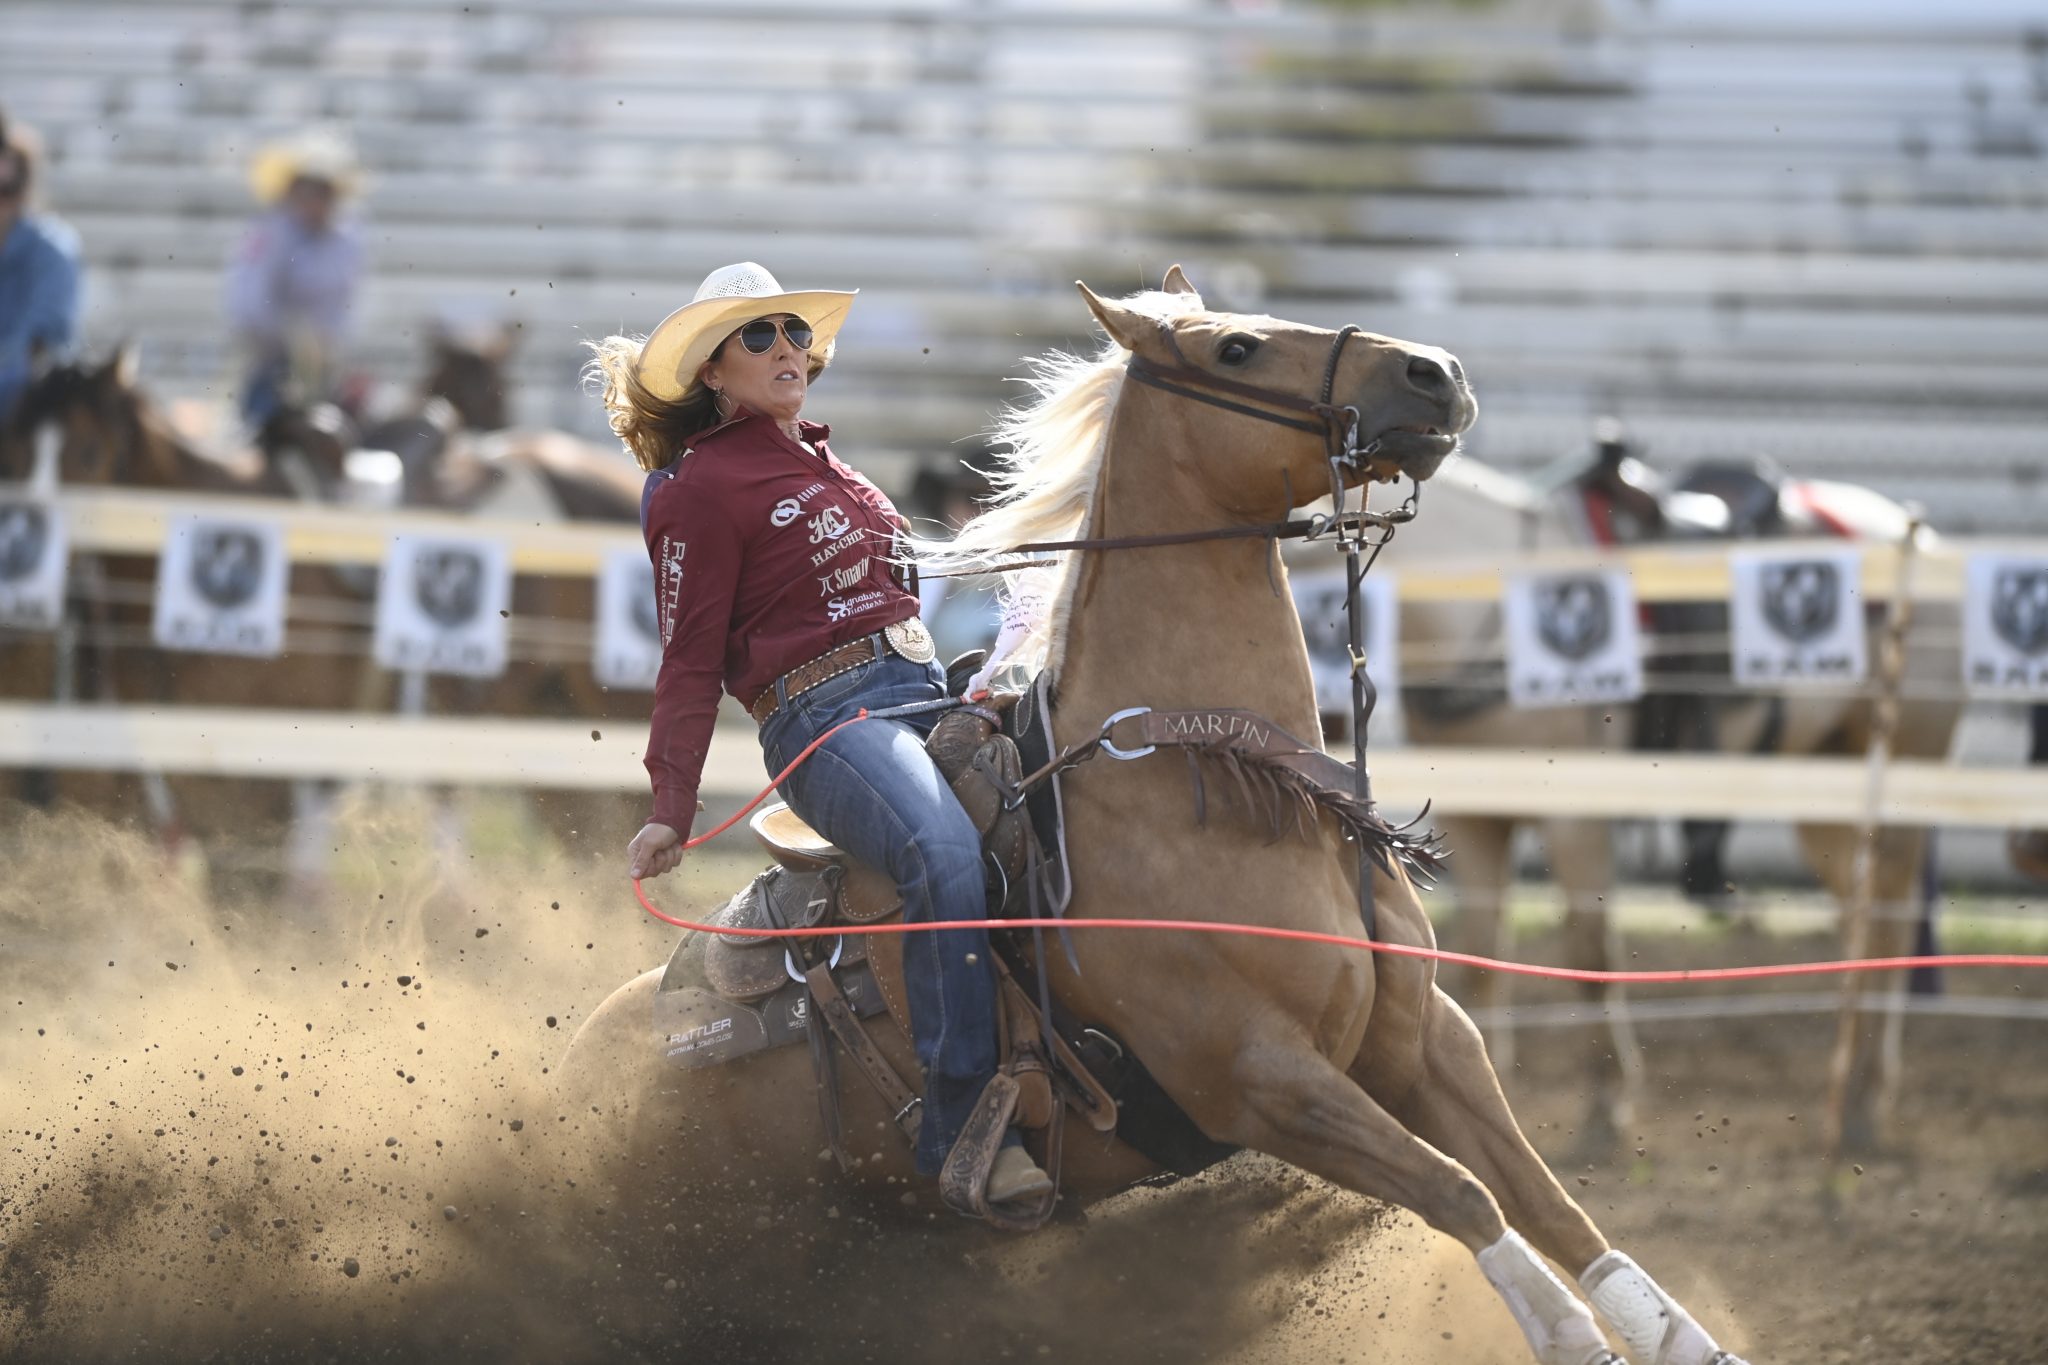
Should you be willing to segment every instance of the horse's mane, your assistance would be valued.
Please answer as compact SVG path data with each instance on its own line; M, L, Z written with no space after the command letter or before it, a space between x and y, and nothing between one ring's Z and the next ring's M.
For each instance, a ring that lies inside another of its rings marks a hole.
M150 446L168 458L173 486L251 491L260 470L201 450L176 429L144 389L126 382L117 391L122 406L113 416L132 427L136 441ZM46 422L62 420L66 413L81 406L99 411L102 370L82 361L68 360L51 366L29 382L1 434L21 443L25 452L29 437ZM21 471L0 471L7 476L26 477L30 469L25 466Z
M1103 466L1110 414L1119 395L1130 352L1106 337L1093 355L1056 351L1026 359L1026 373L1016 381L1029 386L1031 396L1001 411L987 434L995 465L985 472L997 495L950 540L914 539L911 547L920 569L930 573L992 572L1017 558L1010 552L1021 543L1079 538L1091 522ZM1003 595L1006 621L1024 621L1029 629L1022 643L1005 656L1006 667L1057 669L1063 651L1078 557L1069 554L1059 566L1007 572ZM1143 291L1118 301L1124 308L1164 320L1203 312L1198 295Z

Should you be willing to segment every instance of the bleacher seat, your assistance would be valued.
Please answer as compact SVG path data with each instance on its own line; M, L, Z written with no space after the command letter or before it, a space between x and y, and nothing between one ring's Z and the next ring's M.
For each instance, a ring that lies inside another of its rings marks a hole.
M1806 474L1873 479L1960 529L2035 530L2047 502L2048 240L2040 231L2048 49L2013 24L1863 19L1694 23L1681 13L1560 20L1539 4L1347 14L1304 4L1241 14L1197 0L988 4L938 0L652 6L603 0L505 0L487 7L372 0L252 7L235 0L106 0L86 30L61 0L25 0L0 10L0 91L50 142L52 198L83 232L92 263L90 335L140 339L153 380L170 392L217 390L231 361L219 320L219 266L249 212L242 167L261 141L312 120L347 122L367 159L375 275L363 299L361 359L389 386L419 370L423 326L450 303L521 319L525 341L512 363L520 419L601 433L596 406L576 385L582 337L650 325L714 263L755 255L786 279L864 288L820 410L899 475L970 451L1024 354L1077 339L1086 326L1069 282L1128 289L1182 258L1222 302L1411 336L1457 348L1483 394L1474 451L1511 467L1544 463L1585 442L1595 414L1618 411L1663 460L1762 448Z

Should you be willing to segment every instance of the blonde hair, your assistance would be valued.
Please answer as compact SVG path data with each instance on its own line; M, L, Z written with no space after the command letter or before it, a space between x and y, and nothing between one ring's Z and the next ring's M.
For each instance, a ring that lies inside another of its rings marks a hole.
M676 460L690 438L718 424L722 417L716 405L717 394L696 376L679 399L664 399L650 392L638 377L638 363L647 338L614 335L585 343L593 356L584 369L585 382L599 389L610 427L643 470L659 470ZM808 353L807 382L814 382L832 361L833 343Z

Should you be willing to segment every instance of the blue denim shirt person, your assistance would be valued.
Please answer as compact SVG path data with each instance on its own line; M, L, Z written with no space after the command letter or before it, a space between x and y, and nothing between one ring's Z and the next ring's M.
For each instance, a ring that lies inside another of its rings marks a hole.
M82 268L77 234L54 216L25 212L31 171L26 155L17 149L0 146L0 420L11 410L29 381L36 360L66 359L78 342Z

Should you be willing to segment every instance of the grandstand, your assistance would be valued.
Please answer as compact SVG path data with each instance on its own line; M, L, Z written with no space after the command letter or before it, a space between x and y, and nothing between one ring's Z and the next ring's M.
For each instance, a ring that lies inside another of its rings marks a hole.
M815 411L840 425L844 449L900 490L917 466L971 452L1021 354L1075 338L1085 320L1069 281L1127 290L1181 259L1217 302L1432 340L1460 351L1483 397L1473 450L1511 468L1538 465L1583 446L1594 415L1619 413L1660 463L1758 449L1805 473L1872 481L1958 531L2036 531L2048 515L2048 38L1993 0L1922 6L1533 3L1382 6L1189 0L790 0L675 4L641 0L286 0L12 1L0 5L0 98L49 142L52 198L88 243L91 338L140 340L150 383L171 394L221 393L230 363L218 305L220 265L250 207L242 167L257 144L314 120L346 123L366 156L375 275L363 308L362 359L394 386L419 372L422 327L441 311L518 320L517 409L523 421L603 432L576 380L581 336L650 325L716 263L754 255L791 284L858 285L864 292Z

